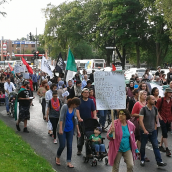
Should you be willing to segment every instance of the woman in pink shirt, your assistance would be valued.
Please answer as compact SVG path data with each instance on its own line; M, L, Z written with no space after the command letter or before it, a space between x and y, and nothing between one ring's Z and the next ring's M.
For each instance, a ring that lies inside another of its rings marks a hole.
M108 132L107 133L107 139L111 140L110 141L109 143L108 160L110 165L113 166L112 172L119 172L119 166L122 155L127 166L127 172L133 172L133 168L134 164L133 160L137 159L136 158L136 154L139 153L135 141L135 134L134 136L135 127L132 122L129 121L130 117L129 111L125 109L118 111L118 119L116 120L114 120L114 127L111 126ZM113 132L115 132L115 139L113 139Z
M5 103L5 93L4 95L2 91L0 91L0 103Z

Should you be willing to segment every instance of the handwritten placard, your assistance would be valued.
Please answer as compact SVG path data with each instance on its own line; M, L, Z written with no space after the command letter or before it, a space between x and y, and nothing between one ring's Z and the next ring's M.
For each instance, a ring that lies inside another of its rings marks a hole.
M14 67L14 73L20 73L20 70L21 68L19 64L16 64Z
M125 109L126 107L126 100L125 81L124 74L121 70L121 72L116 72L110 71L112 72L104 71L98 71L94 73L94 82L95 88L96 102L97 110L101 110L120 109Z

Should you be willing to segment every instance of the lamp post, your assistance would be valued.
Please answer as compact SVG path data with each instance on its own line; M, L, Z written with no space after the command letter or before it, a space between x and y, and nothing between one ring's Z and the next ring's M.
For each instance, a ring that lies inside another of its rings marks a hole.
M115 62L115 51L114 50L116 50L116 47L106 47L106 49L113 50L112 59L112 62L116 63Z

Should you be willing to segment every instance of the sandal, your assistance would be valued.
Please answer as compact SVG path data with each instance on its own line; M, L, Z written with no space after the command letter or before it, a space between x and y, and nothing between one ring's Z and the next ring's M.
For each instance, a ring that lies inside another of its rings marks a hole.
M69 168L73 168L75 167L71 164L68 164L67 167Z
M56 165L60 166L61 165L59 161L58 163L55 156L55 161Z

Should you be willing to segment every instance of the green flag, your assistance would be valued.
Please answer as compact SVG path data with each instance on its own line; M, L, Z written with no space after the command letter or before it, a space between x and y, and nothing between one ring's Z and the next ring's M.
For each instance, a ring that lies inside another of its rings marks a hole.
M68 53L68 57L67 61L66 70L68 70L72 71L77 72L77 69L74 57L70 49L69 49Z

